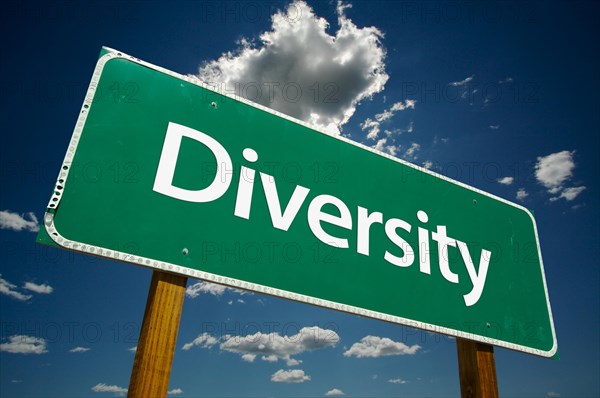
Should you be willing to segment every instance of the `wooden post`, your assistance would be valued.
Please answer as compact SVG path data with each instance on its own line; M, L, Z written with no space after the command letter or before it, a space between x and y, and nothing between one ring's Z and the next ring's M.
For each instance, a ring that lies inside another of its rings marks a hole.
M461 398L498 398L498 391L493 346L464 339L457 338L457 347L461 393Z
M155 270L153 273L144 316L131 376L128 392L128 398L166 397L168 389L171 366L174 354L180 319L186 286L187 278Z

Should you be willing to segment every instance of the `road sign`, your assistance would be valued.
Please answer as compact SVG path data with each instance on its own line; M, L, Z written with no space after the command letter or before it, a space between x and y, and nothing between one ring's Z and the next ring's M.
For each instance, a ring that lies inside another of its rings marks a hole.
M332 135L260 105L213 90L193 77L183 76L106 48L97 64L48 208L39 240L61 247L240 288L544 356L554 356L557 346L535 222L530 212L520 206L336 135Z

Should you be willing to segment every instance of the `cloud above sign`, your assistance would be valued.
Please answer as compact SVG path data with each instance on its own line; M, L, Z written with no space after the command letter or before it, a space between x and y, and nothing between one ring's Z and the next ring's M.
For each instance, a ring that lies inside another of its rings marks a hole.
M564 186L573 178L573 171L576 166L573 157L576 152L564 150L559 152L553 153L546 156L538 157L535 167L535 175L539 183L543 185L551 195L559 195L550 198L550 201L555 201L562 198L568 201L572 201L587 188L584 186L568 187Z
M381 43L383 35L376 27L358 27L344 14L349 5L338 2L337 9L339 29L333 34L328 34L329 22L315 14L312 8L303 1L298 0L291 3L285 11L279 11L272 16L272 29L259 35L260 44L242 38L237 50L222 54L220 58L203 64L197 76L208 84L258 103L330 131L339 132L340 126L348 122L360 101L371 97L382 90L389 77L385 71L385 51Z

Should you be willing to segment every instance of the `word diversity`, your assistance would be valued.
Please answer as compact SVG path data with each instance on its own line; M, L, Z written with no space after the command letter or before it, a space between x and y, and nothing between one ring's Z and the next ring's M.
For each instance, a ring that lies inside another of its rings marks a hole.
M232 173L221 173L222 169L231 170L233 163L227 150L214 138L200 131L178 124L170 122L167 129L153 188L155 192L180 200L199 203L212 202L222 197L231 185ZM373 224L383 224L387 238L403 252L401 257L386 250L383 257L388 263L401 268L410 267L415 261L415 250L401 235L413 233L413 226L404 220L397 218L390 218L384 221L383 213L357 206L356 213L357 253L366 256L370 256L370 229ZM491 256L491 251L482 248L478 266L476 267L470 253L467 243L448 236L446 226L438 225L435 232L431 232L431 240L437 243L439 268L442 275L447 281L455 284L459 283L459 276L450 269L448 247L458 248L472 285L471 291L464 295L465 306L472 306L477 303L483 292ZM172 185L181 144L183 137L195 140L208 148L214 155L216 162L216 176L209 186L199 190L190 190ZM308 207L307 220L311 231L317 239L326 244L341 249L349 249L348 239L332 236L323 229L322 223L327 223L349 230L353 230L354 220L351 211L342 200L332 195L321 194L312 198ZM289 229L310 192L309 188L297 184L287 205L282 210L274 177L260 171L260 177L273 227L285 231ZM241 165L241 169L234 211L235 216L249 220L254 187L255 170ZM420 273L431 274L430 251L430 231L420 226L416 228L418 240L418 260ZM255 163L258 159L258 154L252 148L245 148L241 154L248 163ZM339 211L339 217L323 211L324 205L334 205ZM417 219L423 224L428 223L428 214L420 209L417 213Z

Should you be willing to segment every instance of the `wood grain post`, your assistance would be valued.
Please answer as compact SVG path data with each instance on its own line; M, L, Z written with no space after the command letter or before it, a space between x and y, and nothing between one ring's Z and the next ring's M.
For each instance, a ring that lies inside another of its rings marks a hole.
M464 339L457 338L457 347L459 370L460 385L462 398L498 398L498 390L495 364L493 346Z
M128 392L128 398L166 397L168 389L171 366L174 354L186 286L187 278L155 270L153 273L145 310L144 317L134 361Z

